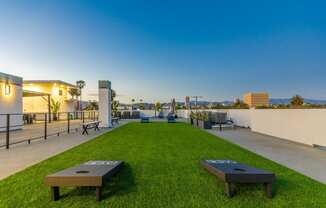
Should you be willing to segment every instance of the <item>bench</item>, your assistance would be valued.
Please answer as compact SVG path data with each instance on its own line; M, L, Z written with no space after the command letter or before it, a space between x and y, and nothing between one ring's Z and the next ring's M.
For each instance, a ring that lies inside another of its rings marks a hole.
M60 194L59 187L74 187L72 186L81 187L95 187L96 196L96 200L99 201L101 200L101 196L102 188L105 182L106 182L114 175L120 170L123 164L123 161L90 161L80 165L69 168L50 175L46 176L44 180L45 185L50 186L51 192L51 200L55 201L59 200Z
M228 197L233 197L235 193L234 187L234 183L260 183L264 184L264 189L265 193L268 198L272 198L272 184L276 178L275 174L267 171L255 168L230 160L202 160L200 162L203 167L210 172L225 182L225 192Z
M83 123L82 126L83 131L82 134L83 135L86 133L88 136L88 131L86 130L94 128L95 131L98 131L99 129L99 123L100 125L101 121L92 121L94 122Z

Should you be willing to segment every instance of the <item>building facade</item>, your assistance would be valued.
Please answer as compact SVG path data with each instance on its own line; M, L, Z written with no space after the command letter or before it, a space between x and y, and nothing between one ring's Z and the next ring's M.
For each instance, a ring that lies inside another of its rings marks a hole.
M72 112L77 110L78 105L77 98L70 95L69 91L73 88L77 89L76 85L71 84L58 80L24 80L23 85L24 94L23 103L23 112L27 113L34 112L48 112L51 105L58 104L59 106L59 112ZM50 102L48 101L50 97Z
M244 94L244 99L243 99L245 104L247 104L250 108L260 106L269 106L269 97L268 93L250 93L252 92Z
M0 72L0 131L4 131L6 129L7 119L7 115L5 114L13 114L11 115L10 116L10 126L13 126L9 129L20 129L22 126L22 78L17 76L7 74L3 73Z

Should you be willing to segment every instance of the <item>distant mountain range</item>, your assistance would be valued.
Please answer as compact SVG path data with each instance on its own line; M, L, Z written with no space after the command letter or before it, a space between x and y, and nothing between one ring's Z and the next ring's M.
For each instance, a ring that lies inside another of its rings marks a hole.
M198 105L202 105L215 104L220 103L218 104L228 105L232 105L233 103L233 101L223 101L219 102L215 101L209 101L201 100L197 102ZM291 100L291 98L271 98L270 100L270 104L289 104ZM304 98L304 102L306 103L317 104L326 104L326 100L318 99L308 99ZM145 109L149 108L154 104L149 103L143 103ZM190 101L191 105L195 105L195 101ZM181 105L184 105L184 102L175 102ZM170 105L170 103L160 103L163 105ZM135 103L132 105L137 106L139 105L139 103ZM123 105L127 105L125 104L120 104Z
M270 100L270 104L289 104L291 100L290 98L279 98L281 99L275 98L271 98ZM326 100L312 99L308 99L304 98L304 102L306 103L317 104L326 104Z
M291 100L291 98L271 98L270 100L270 104L289 104ZM317 104L326 104L326 100L316 99L310 99L304 98L304 102L306 103ZM232 101L228 101L216 102L202 101L202 100L197 102L199 106L200 105L206 105L212 103L220 103L226 105L230 105L234 102ZM191 105L193 105L196 103L193 101L191 101ZM183 104L183 102L178 102L181 103Z

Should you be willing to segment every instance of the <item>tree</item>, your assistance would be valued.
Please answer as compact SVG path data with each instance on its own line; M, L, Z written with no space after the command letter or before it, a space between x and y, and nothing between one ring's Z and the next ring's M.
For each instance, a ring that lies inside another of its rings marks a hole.
M61 106L61 102L59 101L57 101L52 98L51 100L51 104L50 109L51 107L51 111L53 114L53 120L56 120L54 121L58 120L58 119L57 115L59 111Z
M155 105L155 118L156 116L156 112L161 110L162 107L160 102L156 102Z
M237 98L234 103L234 107L240 107L241 105L241 100L238 98Z
M181 104L177 103L176 102L175 110L177 111L183 108L183 106Z
M79 89L75 88L70 88L68 92L71 96L73 100L76 96L77 99L80 95L80 93Z
M112 89L111 92L111 100L113 101L115 99L116 95L116 91Z
M86 107L85 106L85 110L98 110L99 109L98 104L98 102L96 101L89 101Z
M296 95L291 98L291 102L290 102L292 106L302 106L304 104L304 100L300 95Z
M140 101L139 105L139 109L142 110L146 109L145 108L143 101L143 99L138 100Z
M118 117L118 111L119 101L114 100L112 103L112 109L113 117Z
M237 98L234 103L233 106L235 108L248 108L249 106L243 102L243 101L238 98Z
M133 97L131 100L132 104L131 105L131 110L133 110L133 104L135 101L135 99Z
M79 98L80 102L79 100L79 110L82 110L82 105L81 107L82 103L81 105L82 99L82 90L86 85L85 81L83 80L79 80L77 81L76 82L76 86L78 87L80 95L79 96L80 100Z
M174 98L173 98L171 102L171 113L175 114L176 104L176 102Z

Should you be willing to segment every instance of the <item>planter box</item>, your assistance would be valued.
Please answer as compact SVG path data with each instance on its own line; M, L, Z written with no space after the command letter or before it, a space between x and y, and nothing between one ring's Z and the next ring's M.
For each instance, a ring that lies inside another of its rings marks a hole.
M193 123L191 124L195 127L198 127L198 120L197 119L193 119Z
M200 120L198 121L198 125L200 128L207 129L211 129L212 127L211 122L209 121L204 121Z

